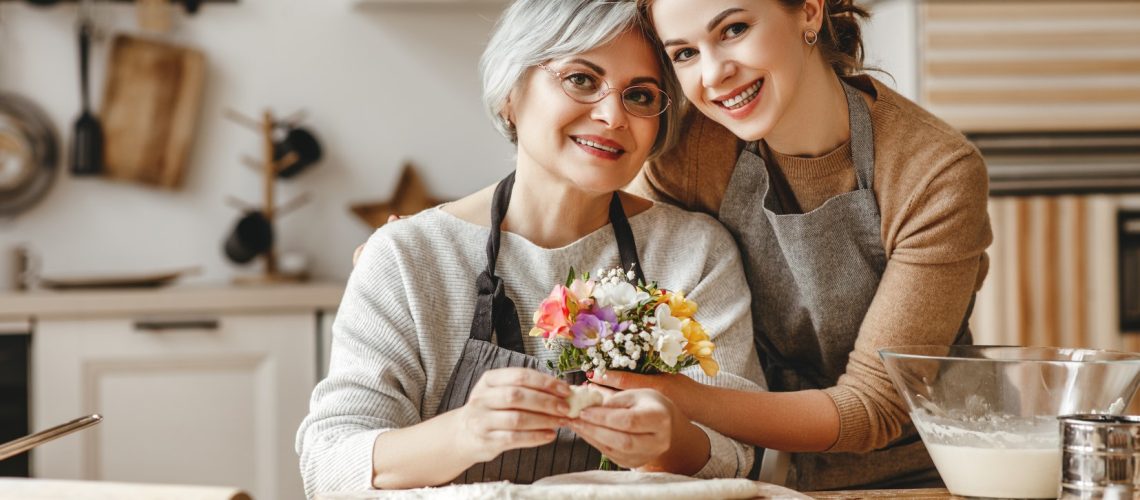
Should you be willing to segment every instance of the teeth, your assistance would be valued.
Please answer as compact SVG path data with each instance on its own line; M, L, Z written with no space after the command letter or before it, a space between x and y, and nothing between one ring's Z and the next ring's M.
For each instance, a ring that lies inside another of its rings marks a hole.
M587 140L578 138L574 138L575 142L594 148L611 153L615 154L619 152L618 149L606 146Z
M735 109L746 105L754 99L762 85L762 81L758 81L736 96L721 102L722 105L730 109Z

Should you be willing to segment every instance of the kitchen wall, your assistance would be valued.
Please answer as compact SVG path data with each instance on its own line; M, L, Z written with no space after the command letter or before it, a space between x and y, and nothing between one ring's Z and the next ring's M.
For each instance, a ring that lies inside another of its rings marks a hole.
M291 181L279 183L279 200L310 191L315 201L282 220L278 227L279 248L309 254L316 277L340 282L349 275L351 250L371 232L347 210L351 202L387 199L406 159L417 164L429 188L441 198L455 198L494 182L511 169L512 147L492 129L481 108L476 61L502 4L454 4L413 6L353 6L350 0L241 0L236 4L207 4L191 19L180 13L170 40L202 49L209 62L202 112L184 186L180 191L159 191L138 185L61 175L43 202L11 220L0 220L0 254L19 244L28 244L43 260L43 275L128 273L200 265L205 272L186 283L227 283L234 275L258 270L233 266L222 256L221 243L239 214L223 202L228 194L258 202L261 190L258 176L238 162L241 155L259 153L256 135L222 117L227 106L252 115L267 107L284 114L302 108L308 111L308 123L320 135L327 155L319 167ZM74 4L39 10L16 1L0 3L0 90L21 94L43 105L67 143L79 106ZM869 62L893 73L895 85L907 95L915 95L913 5L907 0L891 0L874 4L881 17L867 29ZM107 36L95 46L92 83L96 107L100 100L110 34L120 30L137 31L132 5L100 2L97 20ZM0 274L0 289L8 285L7 277Z

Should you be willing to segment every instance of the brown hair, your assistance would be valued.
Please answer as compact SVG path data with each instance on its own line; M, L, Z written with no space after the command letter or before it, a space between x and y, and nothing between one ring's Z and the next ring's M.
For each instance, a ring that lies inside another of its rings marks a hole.
M864 56L863 40L859 23L860 19L867 19L870 15L866 9L855 4L855 0L823 0L824 15L817 45L824 58L839 76L849 76L861 73L865 69L863 64ZM803 7L805 0L774 0L788 12L795 12ZM654 0L637 0L640 12L648 20L652 22L649 9Z

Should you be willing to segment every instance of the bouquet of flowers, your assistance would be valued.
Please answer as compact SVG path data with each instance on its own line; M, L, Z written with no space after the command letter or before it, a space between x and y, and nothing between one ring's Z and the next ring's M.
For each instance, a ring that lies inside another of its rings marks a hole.
M671 291L659 288L656 283L634 285L635 274L615 267L607 271L599 269L594 278L587 273L579 276L572 268L564 285L557 285L534 314L534 326L529 335L543 337L548 349L561 349L557 364L549 363L558 374L578 370L600 374L610 369L634 371L640 373L676 373L684 368L699 364L707 375L715 376L720 368L712 356L715 346L701 325L693 318L698 305L685 297L682 291Z

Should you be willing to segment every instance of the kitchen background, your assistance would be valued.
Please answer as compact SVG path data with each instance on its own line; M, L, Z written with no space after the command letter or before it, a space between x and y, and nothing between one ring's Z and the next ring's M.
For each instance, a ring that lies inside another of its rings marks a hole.
M279 182L280 198L287 200L303 192L312 192L314 201L280 220L280 249L300 250L311 258L313 276L338 281L348 277L352 250L370 234L370 229L348 211L349 203L385 199L391 195L405 160L415 163L429 191L443 199L456 198L501 178L511 168L511 146L493 130L481 107L477 61L492 23L505 2L370 2L298 0L242 0L236 4L206 3L193 18L181 13L166 40L200 49L205 54L207 70L200 115L180 191L155 190L136 184L60 175L45 199L29 211L0 222L0 251L25 243L41 258L43 275L105 274L202 266L202 274L184 279L186 283L224 283L241 270L224 259L221 245L239 214L224 202L229 195L256 202L261 194L260 178L241 163L240 156L260 153L257 136L223 116L228 107L254 117L267 107L282 115L304 108L308 125L321 139L325 156L316 168L291 182ZM10 1L0 2L0 89L30 97L44 108L67 143L80 106L74 4L43 9ZM96 23L105 36L94 44L92 56L92 100L98 110L105 80L110 35L118 31L138 32L133 4L99 1ZM904 18L897 24L885 12L876 17L885 29L872 30L872 60L884 60L908 95L915 94L906 44L893 38L914 36ZM911 14L896 6L902 18Z
M96 114L102 109L114 35L124 33L198 49L206 60L201 98L180 189L70 175L67 154L80 105L75 1L42 8L17 0L0 0L0 93L19 94L42 107L62 140L57 176L44 198L26 210L0 219L0 367L25 374L19 381L0 369L0 440L97 410L108 418L96 428L38 449L29 468L38 477L234 485L266 498L293 498L300 494L291 439L322 368L331 320L356 247L373 231L349 206L387 201L398 191L405 164L412 163L430 198L454 199L493 182L510 170L512 147L493 130L481 107L477 60L503 0L252 0L207 2L192 16L175 7L168 34L143 34L136 15L137 5L164 5L166 0L95 1L96 39L91 50L91 97ZM868 63L892 74L881 79L975 137L990 164L993 193L990 210L995 232L990 276L978 298L973 321L977 342L1139 349L1140 292L1140 223L1131 221L1140 207L1140 68L1140 1L984 0L866 1L874 16L866 28ZM263 157L259 134L227 116L228 109L257 119L266 108L283 117L304 109L303 125L319 138L324 156L304 173L274 183L279 204L308 193L309 201L276 221L277 249L306 257L310 284L263 288L233 286L234 278L261 274L260 262L239 266L226 258L222 246L241 214L230 197L260 205L265 181L241 159ZM198 267L174 287L138 291L100 290L59 294L15 291L14 248L28 247L42 277L127 276Z

